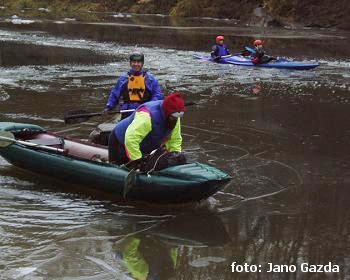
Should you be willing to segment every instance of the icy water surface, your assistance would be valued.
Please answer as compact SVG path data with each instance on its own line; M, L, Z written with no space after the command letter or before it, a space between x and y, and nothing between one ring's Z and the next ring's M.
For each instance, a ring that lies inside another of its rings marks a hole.
M83 186L74 186L15 168L0 157L0 279L346 279L350 273L349 226L350 217L349 174L350 113L349 108L350 85L349 34L325 30L264 30L234 26L233 22L202 19L174 22L165 17L153 18L110 14L104 16L109 22L82 23L68 20L23 22L6 19L0 22L0 121L33 123L63 134L84 139L101 119L93 118L88 122L66 127L62 120L65 111L82 108L92 112L101 110L118 76L128 69L128 54L135 49L146 55L146 68L156 76L166 94L173 91L182 91L186 98L199 104L188 109L183 122L184 145L190 159L208 163L228 172L233 178L226 188L201 204L171 207L120 204L107 195L86 191ZM266 46L271 54L302 61L319 61L321 66L311 71L293 71L232 66L194 60L193 53L206 53L221 26L234 53L257 36L266 38ZM270 262L277 264L338 264L340 273L267 273L265 268L262 273L231 273L231 262L259 264L265 267ZM130 264L132 257L139 261L138 268Z

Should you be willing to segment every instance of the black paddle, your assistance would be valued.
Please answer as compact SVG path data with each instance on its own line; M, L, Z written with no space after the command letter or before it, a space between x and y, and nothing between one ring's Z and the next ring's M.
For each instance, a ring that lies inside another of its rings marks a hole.
M136 176L137 176L139 172L135 169L131 169L126 177L124 182L123 193L123 198L126 199L127 194L130 190L135 184L136 180Z
M71 111L65 112L64 119L65 124L74 124L83 122L88 120L92 117L96 116L100 116L104 114L102 112L92 113L85 110L75 110ZM111 111L106 112L107 114L126 113L132 112L135 110L133 109L129 110Z
M124 167L130 170L126 177L124 181L123 194L123 198L126 199L126 195L135 184L136 183L137 175L141 174L140 169L141 164L144 159L143 158L129 162L124 165Z
M84 122L95 116L100 116L104 114L102 112L92 113L85 110L75 110L71 111L65 112L64 119L65 124L74 124ZM111 114L122 113L120 114L134 112L135 110L136 109L131 109L130 110L110 111L106 112L107 114ZM188 102L184 105L187 106L196 105L196 103L192 102Z

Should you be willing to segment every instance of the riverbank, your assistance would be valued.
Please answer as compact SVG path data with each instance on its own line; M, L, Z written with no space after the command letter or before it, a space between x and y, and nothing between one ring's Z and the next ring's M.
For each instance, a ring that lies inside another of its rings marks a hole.
M305 27L336 28L350 30L350 23L348 15L350 12L350 7L346 0L337 0L330 2L323 0L315 0L310 3L306 3L301 0L291 1L263 0L254 0L234 2L227 6L227 1L219 0L214 2L205 0L177 0L173 1L167 0L143 0L133 1L119 0L91 1L71 0L55 1L31 0L14 0L9 3L0 0L0 17L16 15L29 18L34 17L54 18L65 17L73 17L79 20L98 20L96 13L102 12L125 13L135 13L144 14L144 13L169 15L176 17L209 17L235 19L238 23L243 25L264 26L285 26L291 28Z

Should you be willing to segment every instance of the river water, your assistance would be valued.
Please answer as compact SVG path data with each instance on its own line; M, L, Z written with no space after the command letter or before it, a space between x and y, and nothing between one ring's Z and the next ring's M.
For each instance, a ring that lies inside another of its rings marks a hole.
M0 279L317 279L350 279L350 148L350 68L349 33L332 30L307 29L297 30L238 27L234 21L209 19L174 19L162 16L101 14L98 22L78 22L71 19L24 21L20 19L0 19L0 121L34 123L63 134L84 139L101 120L96 118L82 124L65 126L62 120L65 111L82 108L94 112L102 109L118 76L128 69L128 56L134 49L143 52L146 58L145 67L157 77L164 92L182 91L186 99L200 104L188 109L183 121L184 148L193 151L187 155L190 159L208 163L228 172L234 178L225 189L200 204L177 207L167 207L120 204L108 195L85 190L83 186L75 186L15 168L0 157ZM220 33L226 35L228 44L234 53L257 37L264 38L270 54L302 61L319 61L321 66L311 71L291 71L222 65L194 60L192 54L208 52L215 36ZM267 263L301 266L301 263L326 264L339 265L340 273L312 273L302 272L266 273ZM262 265L261 273L231 272L231 262Z

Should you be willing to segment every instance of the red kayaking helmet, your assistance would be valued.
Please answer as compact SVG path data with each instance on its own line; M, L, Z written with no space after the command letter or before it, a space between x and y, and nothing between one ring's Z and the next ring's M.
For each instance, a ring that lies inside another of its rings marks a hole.
M262 40L255 40L254 42L254 46L263 45L263 44Z
M216 39L216 43L219 43L219 41L224 41L224 36L220 35L221 36L217 36Z

